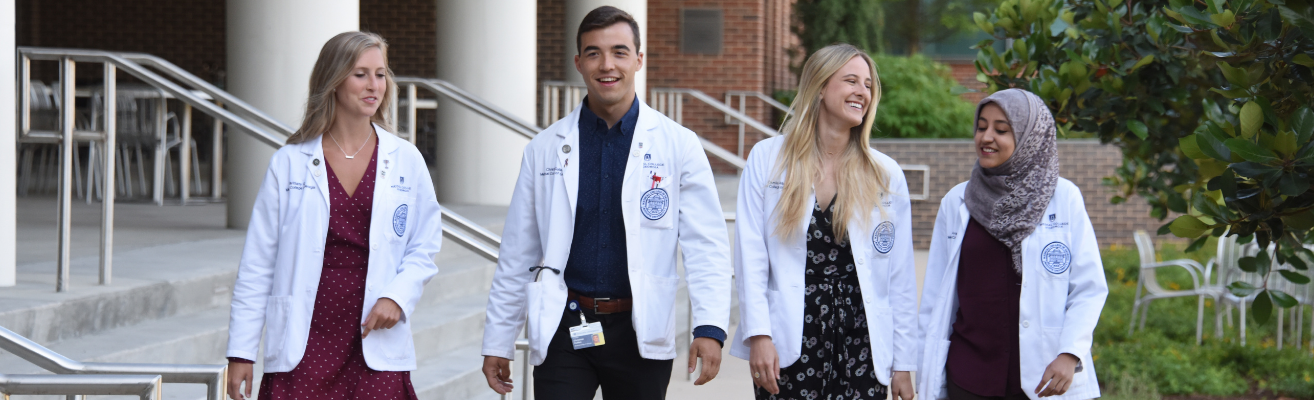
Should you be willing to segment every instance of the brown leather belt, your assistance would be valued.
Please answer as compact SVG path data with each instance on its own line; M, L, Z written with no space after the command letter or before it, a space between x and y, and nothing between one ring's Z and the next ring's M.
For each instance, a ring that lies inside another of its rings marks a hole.
M628 312L632 310L632 298L593 298L580 295L573 291L568 291L568 300L572 300L578 302L581 308L591 310L596 314L610 314L615 313Z

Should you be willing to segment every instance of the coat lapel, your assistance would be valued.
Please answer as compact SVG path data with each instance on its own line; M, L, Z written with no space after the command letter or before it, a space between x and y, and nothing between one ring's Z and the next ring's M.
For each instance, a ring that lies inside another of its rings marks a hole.
M330 194L328 184L327 163L322 148L322 144L323 134L317 137L301 144L303 154L310 155L310 160L308 160L306 165L310 173L309 175L315 180L317 188L322 196L326 209L330 209L331 205L330 200Z
M556 149L558 160L556 167L562 168L565 187L571 214L574 218L577 206L579 175L578 155L579 151L579 131L578 124L582 103L565 119L564 134L559 134L560 144ZM576 166L571 166L572 162Z

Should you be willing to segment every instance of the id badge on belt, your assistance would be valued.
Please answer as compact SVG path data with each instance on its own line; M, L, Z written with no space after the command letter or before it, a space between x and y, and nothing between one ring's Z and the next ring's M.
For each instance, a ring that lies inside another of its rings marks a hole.
M573 348L577 350L605 345L605 340L604 335L600 321L592 323L587 322L582 312L580 313L581 325L569 328Z

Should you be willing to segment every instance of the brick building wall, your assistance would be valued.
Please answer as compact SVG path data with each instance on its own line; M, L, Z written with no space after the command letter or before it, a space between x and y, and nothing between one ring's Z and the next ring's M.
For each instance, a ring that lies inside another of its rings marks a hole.
M384 37L389 46L389 64L397 76L434 77L436 73L437 55L436 20L436 2L432 0L360 0L360 30L376 33Z
M169 0L111 1L86 0L19 0L15 2L16 20L16 45L23 46L73 48L141 52L160 56L202 79L222 85L226 66L226 4L224 0L173 1ZM33 79L50 82L58 79L58 68L55 62L33 62ZM77 69L79 80L101 80L101 68L84 67ZM128 78L127 74L120 74L121 78Z
M767 2L760 0L667 0L649 2L648 19L649 26L662 28L648 30L649 41L646 61L649 88L686 88L699 90L720 101L725 101L725 92L737 90L766 92L766 31L765 27ZM714 55L682 53L680 45L681 11L686 8L705 9L720 9L723 13L723 41L721 53ZM703 103L686 96L683 103L683 125L722 147L734 152L738 142L738 126L727 124L723 113ZM761 121L771 121L771 114L761 101L749 100L746 107L747 115ZM745 138L745 151L764 136L747 127ZM713 165L718 171L733 172L734 168L713 159Z
M536 90L536 118L533 122L542 123L543 93L542 81L566 81L566 73L576 73L567 70L565 57L566 45L574 46L574 43L568 43L564 37L565 27L565 0L538 0L537 25L537 78L538 86Z
M953 79L963 86L976 92L965 93L959 96L970 103L977 103L987 95L984 91L987 87L986 84L977 80L977 70L972 60L950 59L952 60L936 60L947 65L951 68Z
M1080 188L1085 199L1086 207L1100 244L1104 246L1115 244L1132 245L1132 233L1139 228L1153 233L1163 223L1149 216L1149 207L1140 197L1135 197L1122 204L1110 204L1109 199L1116 194L1112 188L1102 185L1101 179L1112 174L1121 161L1120 151L1114 146L1103 145L1095 140L1059 140L1058 145L1061 163L1060 176L1070 180ZM935 218L942 198L952 187L968 179L976 157L970 140L945 139L941 140L890 140L872 140L873 147L897 160L902 165L920 164L929 166L930 182L927 200L912 200L912 212L914 241L916 248L928 248ZM917 194L922 192L924 178L921 172L906 173L911 193Z

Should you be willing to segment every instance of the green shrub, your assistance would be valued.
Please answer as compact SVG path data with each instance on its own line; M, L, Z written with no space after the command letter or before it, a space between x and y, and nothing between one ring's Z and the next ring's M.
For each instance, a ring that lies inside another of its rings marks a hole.
M1276 350L1276 323L1259 326L1251 321L1247 327L1247 342L1245 346L1238 345L1238 326L1225 326L1223 339L1214 336L1214 301L1206 300L1203 345L1195 346L1196 298L1188 297L1157 300L1151 303L1145 329L1128 335L1129 317L1139 275L1139 260L1135 249L1115 246L1101 251L1110 292L1094 335L1093 355L1102 386L1111 399L1146 399L1158 394L1171 395L1237 396L1262 391L1270 391L1280 396L1299 398L1314 398L1314 359L1309 348ZM1203 263L1212 256L1213 244L1208 242L1196 253L1182 253L1182 244L1160 243L1159 259L1191 258ZM1164 288L1190 288L1190 278L1183 269L1165 268L1158 271L1157 279ZM1238 314L1233 312L1233 322L1239 323Z
M962 88L952 79L950 68L921 55L899 56L878 54L873 57L877 65L882 94L877 110L876 122L871 136L875 138L971 138L973 134L972 119L975 111L973 105L958 96ZM796 94L794 90L774 92L773 97L785 104L791 104Z

